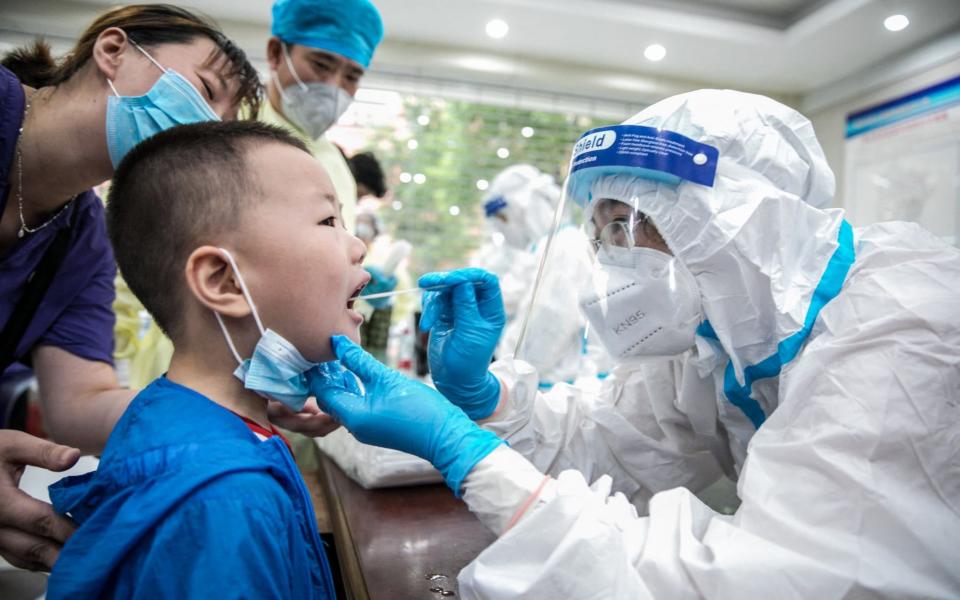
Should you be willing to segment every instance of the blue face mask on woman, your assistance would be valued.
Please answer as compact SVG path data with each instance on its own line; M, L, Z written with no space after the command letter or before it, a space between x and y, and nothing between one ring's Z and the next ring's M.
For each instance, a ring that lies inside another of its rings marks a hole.
M180 74L171 69L165 69L153 57L131 39L131 44L141 52L164 73L144 96L120 96L111 80L107 80L115 96L108 97L106 116L106 133L108 149L112 165L116 168L127 153L140 142L166 129L179 125L220 119L192 84Z

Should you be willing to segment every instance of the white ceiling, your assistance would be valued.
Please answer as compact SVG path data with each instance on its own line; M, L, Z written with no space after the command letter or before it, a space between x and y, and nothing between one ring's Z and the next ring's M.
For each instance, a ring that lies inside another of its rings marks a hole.
M612 93L641 102L681 89L705 85L731 87L797 98L881 64L909 50L960 30L960 0L374 0L383 15L387 34L370 71L495 82L520 87L575 90L585 96L604 96ZM194 6L221 21L254 58L261 57L270 17L271 0L187 0L181 3ZM113 0L3 0L15 17L46 4L44 25L58 34L80 25L57 22L61 18L115 4ZM486 22L498 17L510 24L509 34L503 40L492 40L483 32ZM908 15L912 24L897 34L883 29L883 19L896 11ZM644 60L643 49L652 42L666 46L668 56L658 64ZM19 25L43 27L24 17Z
M736 0L704 2L645 2L638 0L377 0L386 21L389 39L453 46L632 72L645 76L678 78L799 95L872 65L957 26L960 21L960 0L923 0L899 3L911 19L910 28L895 34L885 30L881 24L896 3L866 0L835 0L827 2ZM483 25L492 17L502 18L511 26L508 36L497 43L486 37ZM659 63L650 63L641 56L644 48L654 41L667 47L667 57ZM812 5L814 10L797 21L791 18ZM765 17L776 24L758 24Z

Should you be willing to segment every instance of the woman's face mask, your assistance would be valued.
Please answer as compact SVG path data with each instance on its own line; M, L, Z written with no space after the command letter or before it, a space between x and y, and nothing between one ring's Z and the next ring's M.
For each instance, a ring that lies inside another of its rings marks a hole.
M593 223L600 229L593 238L596 255L591 285L586 287L580 298L581 310L589 321L592 334L597 336L613 357L621 359L644 356L673 356L694 347L696 330L702 320L702 314L699 289L693 276L681 261L665 251L667 246L644 216L617 202L610 214L597 216Z
M163 74L145 95L139 96L120 96L112 81L107 80L114 95L108 97L105 124L108 150L111 162L115 169L130 150L144 140L166 129L179 125L207 121L219 121L219 117L192 84L184 77L172 69L166 69L141 47L131 40L131 44L148 58Z
M581 310L590 323L591 334L596 336L614 358L622 359L642 356L661 357L677 355L693 347L697 328L702 320L699 290L693 277L683 265L668 254L645 248L632 248L625 251L625 256L609 259L602 249L592 279L593 284L580 297Z

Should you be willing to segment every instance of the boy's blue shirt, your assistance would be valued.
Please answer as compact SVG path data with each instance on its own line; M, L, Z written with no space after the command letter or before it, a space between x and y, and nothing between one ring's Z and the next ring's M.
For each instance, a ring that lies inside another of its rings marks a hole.
M129 598L335 598L330 571L317 530L311 500L288 449L278 435L261 442L236 415L195 392L161 376L134 398L111 434L96 472L64 479L49 487L56 512L69 513L80 526L64 547L48 581L48 599L110 596Z

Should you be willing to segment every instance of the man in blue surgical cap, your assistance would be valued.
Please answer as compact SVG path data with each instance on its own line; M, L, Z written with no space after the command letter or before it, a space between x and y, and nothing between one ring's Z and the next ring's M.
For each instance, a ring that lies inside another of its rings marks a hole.
M356 185L348 165L339 150L326 138L325 133L342 115L351 103L376 48L383 36L383 24L377 8L368 0L277 0L272 7L272 36L267 43L267 56L271 77L267 90L268 98L259 114L262 121L286 128L304 141L312 153L328 172L342 207L344 223L351 232L355 225Z
M351 103L376 48L383 36L383 25L378 9L368 0L275 0L272 9L272 35L267 44L267 60L271 75L267 90L267 99L260 108L259 120L284 128L302 141L328 173L341 206L344 226L352 232L355 228L357 192L354 178L345 159L337 147L325 136L325 132L341 117ZM324 435L329 427L329 417L321 412L311 400L301 413L295 414L277 403L272 406L271 419L281 427L308 435ZM292 434L290 438L296 456L303 457L308 448L312 451L312 439ZM311 418L303 418L311 412Z

